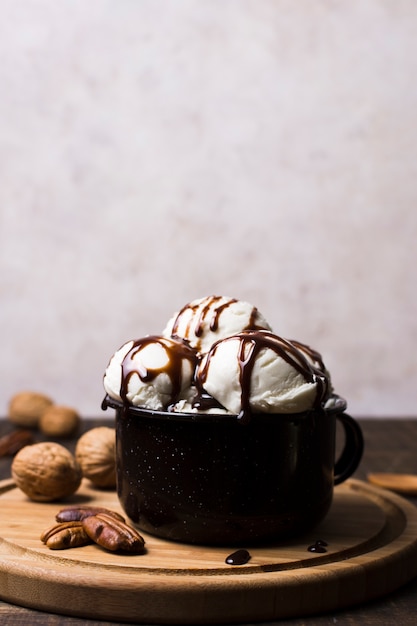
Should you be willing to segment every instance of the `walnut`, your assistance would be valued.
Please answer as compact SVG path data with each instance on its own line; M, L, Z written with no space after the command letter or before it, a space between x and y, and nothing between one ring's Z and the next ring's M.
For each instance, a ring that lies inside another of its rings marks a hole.
M113 428L103 426L90 429L80 437L76 445L75 454L76 458L82 469L83 475L91 481L95 486L103 488L113 488L116 484L115 440L115 432Z
M68 437L74 434L78 429L80 424L80 417L78 413L75 409L66 406L52 405L45 409L39 421L39 428L46 436L53 437Z
M12 475L18 487L31 499L35 501L46 502L65 498L73 494L79 488L82 478L82 471L74 456L62 445L50 442L42 442L26 446L19 451L14 458L11 468Z
M53 404L52 399L45 395L40 393L29 391L25 391L17 394L10 399L8 410L8 416L11 422L19 426L26 428L36 428L42 415L47 408Z

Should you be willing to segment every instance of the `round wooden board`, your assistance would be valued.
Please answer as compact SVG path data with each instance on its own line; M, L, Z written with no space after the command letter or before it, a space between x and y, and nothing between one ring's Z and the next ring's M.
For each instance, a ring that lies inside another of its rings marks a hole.
M400 496L357 480L351 479L335 489L334 502L326 519L311 533L295 540L262 547L246 546L252 556L249 562L241 566L228 566L224 560L234 549L197 546L169 542L144 534L147 551L142 555L124 555L107 552L95 545L63 551L51 551L39 541L41 532L53 524L56 513L64 503L32 503L15 486L12 480L0 482L0 598L14 604L61 614L122 622L176 624L223 623L265 621L320 613L353 605L387 594L417 576L417 509ZM71 504L93 504L121 511L114 492L94 490L85 481L80 490L71 500ZM328 542L326 554L310 553L307 548L319 538Z

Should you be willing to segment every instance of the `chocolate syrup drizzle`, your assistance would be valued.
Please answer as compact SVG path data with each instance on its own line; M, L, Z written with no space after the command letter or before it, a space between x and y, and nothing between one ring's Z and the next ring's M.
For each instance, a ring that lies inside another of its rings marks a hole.
M189 316L185 331L182 335L183 340L190 342L195 339L195 337L199 338L203 335L205 323L209 326L210 331L215 332L218 328L221 315L227 309L239 300L232 298L227 298L223 303L224 297L212 295L206 298L202 301L185 305L179 312L173 324L171 335L173 339L179 339L178 332L181 322ZM256 325L256 320L259 314L257 307L252 307L250 318L246 328L254 330L261 328Z
M251 420L250 396L252 371L257 357L262 349L269 348L298 371L308 383L315 383L317 388L315 407L320 405L328 393L329 383L320 353L297 341L289 341L257 326L258 309L254 306L246 329L230 337L215 342L206 356L200 353L198 348L193 348L189 345L195 338L203 336L205 324L213 332L217 331L222 313L238 300L231 298L225 299L218 296L211 296L193 304L188 304L180 310L173 324L171 335L172 340L155 334L135 340L121 364L122 370L120 397L124 403L128 404L127 396L129 381L133 374L137 374L143 382L150 382L163 372L169 376L171 383L171 392L169 400L164 408L169 411L178 399L182 388L183 360L188 360L194 373L193 382L195 393L192 405L196 410L224 409L221 404L206 392L204 388L208 373L211 358L215 353L220 342L239 339L240 343L237 357L238 361L241 393L241 411L237 417L242 424ZM136 354L146 346L158 342L167 353L168 363L159 368L150 369L143 366ZM186 328L181 339L177 334L183 319L188 319Z
M296 340L290 340L292 344L302 352L306 354L321 372L325 372L326 370L321 354L307 345Z
M171 391L170 398L165 408L177 400L182 388L182 368L184 359L188 360L192 370L195 370L197 359L195 351L184 343L176 342L160 336L151 335L134 341L132 346L124 358L121 365L122 369L120 396L123 402L128 403L127 396L129 381L133 374L137 374L143 382L151 382L159 375L163 373L169 376L171 383ZM147 346L156 343L160 344L166 352L168 359L168 363L159 368L146 368L140 361L140 359L134 359L138 352Z

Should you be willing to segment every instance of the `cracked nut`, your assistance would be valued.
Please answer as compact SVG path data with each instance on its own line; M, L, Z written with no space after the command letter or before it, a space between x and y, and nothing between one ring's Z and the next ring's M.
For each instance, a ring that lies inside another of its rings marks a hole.
M143 538L135 529L105 513L99 513L96 515L85 518L82 522L84 528L89 537L96 543L107 550L114 551L123 551L133 553L139 553L143 551L145 542Z
M90 480L95 487L106 488L114 488L116 484L115 436L115 429L104 426L90 429L81 436L78 441L76 446L75 453L76 458L82 469L83 476Z
M84 529L82 522L78 521L67 522L59 523L49 528L41 534L40 540L50 549L55 550L59 550L84 546L90 544L92 541Z
M25 391L17 394L10 399L8 410L8 416L11 422L19 426L26 428L36 428L42 415L47 408L53 405L52 399L45 395L37 392Z
M102 507L89 507L75 506L65 508L59 511L55 518L57 522L81 521L87 517L93 516L99 513L105 513L112 516L121 521L125 522L124 517L118 513L109 509Z
M42 442L26 446L17 453L13 460L11 468L12 476L17 486L32 500L46 502L65 498L75 493L80 485L82 478L82 471L74 456L62 445L51 442Z
M39 428L46 436L53 437L68 437L75 434L78 429L80 424L80 417L77 411L70 407L57 405L53 405L46 408L39 420Z

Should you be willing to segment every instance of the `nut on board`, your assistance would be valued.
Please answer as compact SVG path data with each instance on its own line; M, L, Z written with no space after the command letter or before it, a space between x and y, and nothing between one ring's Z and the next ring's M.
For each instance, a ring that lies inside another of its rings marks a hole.
M82 471L73 454L61 444L50 442L42 442L26 446L17 453L12 462L11 472L18 488L32 500L42 502L64 499L76 492L82 481Z
M76 460L82 468L83 476L90 480L96 487L105 488L114 488L116 484L115 436L115 429L103 426L93 428L84 433L78 440L75 451Z
M81 547L93 543L111 552L127 552L133 554L143 554L145 541L135 528L125 523L124 517L115 511L101 507L94 507L83 506L79 507L69 507L58 512L56 519L57 523L43 531L40 536L41 541L51 550L62 550L70 548Z
M0 457L14 456L17 452L25 446L34 443L33 431L30 429L23 429L19 428L7 434L0 437Z
M11 422L16 425L25 428L37 428L42 415L47 408L53 405L53 400L49 397L41 393L30 391L22 391L13 396L10 400L8 408L8 416Z
M56 524L43 532L40 538L43 543L45 543L48 548L54 550L59 550L84 546L90 544L91 540L84 529L82 523L78 521L74 521L70 522L65 522Z
M75 434L80 425L80 416L76 410L70 407L61 405L53 405L46 408L39 420L39 428L47 437L68 437Z
M83 527L88 536L97 544L109 551L123 551L137 554L142 552L144 547L145 542L143 538L136 529L106 513L99 513L94 516L86 517L82 522Z
M70 506L60 510L57 514L55 518L57 522L62 522L81 521L87 517L93 516L99 513L105 513L116 518L120 521L125 523L125 518L118 513L105 507L93 506Z

